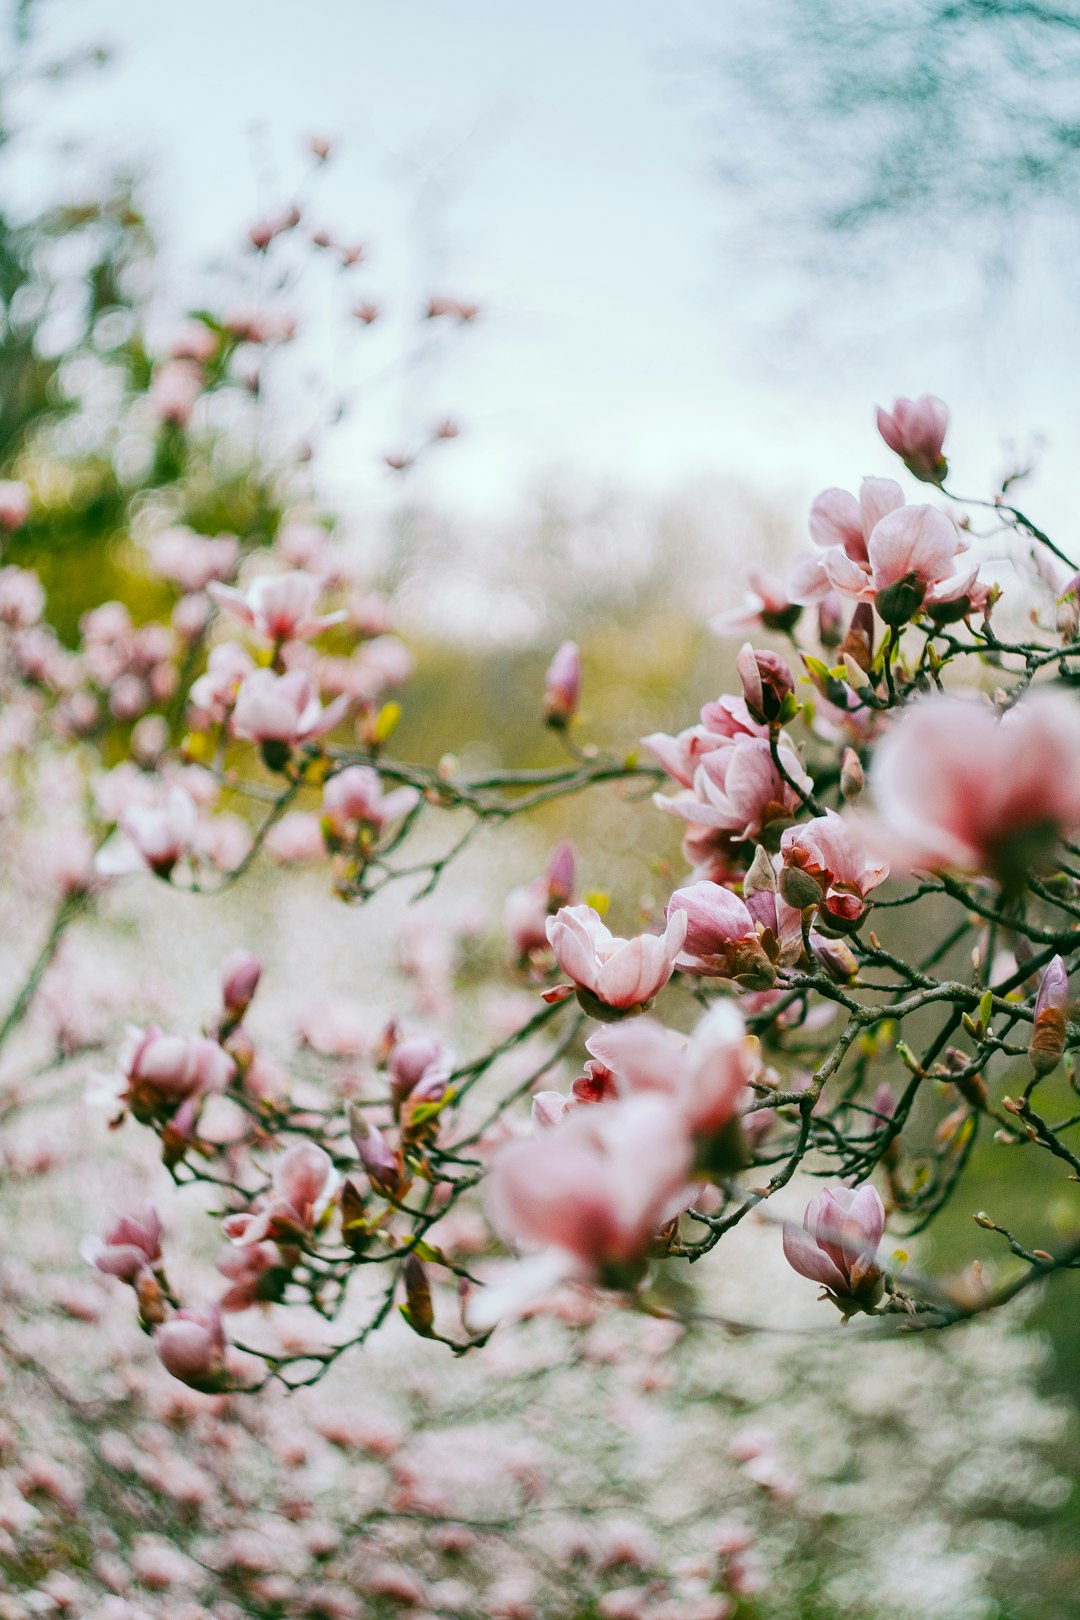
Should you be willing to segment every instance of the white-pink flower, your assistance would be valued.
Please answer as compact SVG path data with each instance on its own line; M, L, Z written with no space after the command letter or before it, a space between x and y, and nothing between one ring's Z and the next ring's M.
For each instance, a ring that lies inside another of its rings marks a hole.
M837 1306L847 1315L858 1311L873 1310L882 1296L884 1280L877 1258L885 1223L884 1206L875 1188L868 1183L856 1189L841 1186L825 1189L808 1204L801 1228L790 1222L784 1223L783 1244L786 1259L799 1274L821 1284Z
M246 676L239 689L232 715L232 728L235 735L259 743L278 742L290 747L324 736L338 724L348 710L350 700L342 695L323 708L314 682L308 674L298 670L280 676L268 669L258 669Z
M890 413L878 407L876 417L878 430L886 444L901 457L910 472L921 481L940 484L947 475L948 467L942 452L949 419L948 406L936 396L924 395L913 401L905 397L897 398Z
M894 862L915 870L960 870L987 874L1011 884L1051 859L1057 842L1080 831L1080 703L1063 692L1036 691L1023 698L1002 717L986 703L941 696L926 698L905 712L880 745L870 773L877 825L866 834Z
M324 823L330 835L343 842L355 843L365 828L378 835L388 824L400 820L411 812L420 801L418 789L405 785L384 794L379 773L369 766L356 765L348 767L331 778L324 787L322 811Z
M858 921L864 912L867 896L889 876L889 862L872 858L867 849L863 833L858 824L828 809L825 815L786 829L781 839L781 853L784 864L779 884L787 899L801 909L819 903L824 919L844 928Z
M343 621L347 615L344 610L320 616L315 616L314 609L323 587L321 580L303 571L296 570L276 575L261 575L242 590L215 582L208 585L209 593L226 613L254 629L267 640L279 644L287 640L310 638L329 626Z
M547 923L547 935L559 967L571 978L586 1009L599 1016L645 1006L670 979L687 933L688 921L685 912L677 911L670 916L663 935L642 934L629 940L613 936L594 909L584 905L563 906Z
M495 1156L485 1186L486 1207L495 1229L510 1246L533 1253L537 1258L518 1267L505 1285L489 1288L469 1306L469 1322L476 1328L493 1325L506 1310L519 1309L561 1281L571 1278L624 1287L636 1280L643 1259L656 1233L683 1208L692 1158L688 1133L678 1110L660 1096L636 1096L607 1106L576 1110L553 1127L505 1145Z
M719 1001L698 1024L689 1040L647 1017L597 1031L586 1043L587 1050L612 1075L620 1096L649 1092L667 1097L682 1116L691 1135L705 1145L705 1159L721 1134L738 1116L741 1106L751 1098L750 1085L761 1069L758 1041L748 1035L740 1010L730 1001Z

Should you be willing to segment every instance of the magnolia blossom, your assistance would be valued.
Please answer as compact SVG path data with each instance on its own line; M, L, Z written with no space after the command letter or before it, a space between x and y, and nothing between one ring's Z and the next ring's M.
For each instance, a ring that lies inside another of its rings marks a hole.
M580 652L575 642L567 641L560 645L552 659L545 676L543 715L549 726L565 727L577 711L580 698L583 678Z
M511 1246L539 1254L537 1259L518 1270L505 1288L492 1287L469 1305L469 1321L475 1327L491 1326L507 1309L520 1308L558 1282L570 1278L623 1287L634 1281L654 1236L679 1210L685 1197L692 1156L685 1124L667 1100L654 1096L636 1096L609 1106L577 1110L553 1128L506 1145L495 1156L485 1186L486 1207L497 1232Z
M428 1090L434 1077L442 1081L448 1080L452 1065L452 1057L447 1047L433 1038L416 1037L394 1043L388 1061L391 1096L396 1108L423 1083Z
M87 1090L88 1100L116 1112L126 1106L140 1123L171 1114L188 1098L223 1089L236 1074L236 1064L217 1042L205 1036L177 1036L164 1033L156 1024L143 1029L131 1028L119 1059L118 1075L92 1075Z
M225 642L211 649L206 670L191 686L190 701L196 717L208 723L223 723L234 704L241 685L256 667L249 653L238 642Z
M673 736L663 733L653 733L643 738L642 742L656 757L667 774L683 787L692 787L697 767L705 755L734 741L746 738L768 738L768 727L756 721L751 715L743 697L722 696L715 701L704 705L700 712L700 724Z
M198 827L198 811L193 798L183 787L172 785L166 789L160 802L154 805L132 804L122 812L119 825L143 864L160 877L167 878L180 858L192 848Z
M883 1294L883 1272L876 1259L886 1220L881 1199L873 1185L865 1184L857 1189L842 1187L826 1188L806 1206L802 1228L785 1221L783 1236L784 1253L791 1266L803 1276L822 1284L827 1294L846 1315L874 1309Z
M571 978L583 1006L595 1016L603 1017L641 1007L651 1000L671 977L688 930L687 913L677 910L670 915L663 935L641 935L629 940L613 936L594 909L584 905L565 906L547 922L547 935L559 967Z
M695 772L691 791L669 798L657 793L653 801L659 808L688 822L694 834L686 853L700 860L712 842L738 842L758 837L769 822L793 817L802 806L802 796L812 788L812 782L788 740L782 737L775 748L783 774L774 759L771 744L763 738L746 737L704 754Z
M794 691L794 682L788 665L779 655L767 650L755 650L750 643L745 643L736 660L736 667L743 685L743 695L750 715L757 723L773 723L780 719L787 699Z
M876 417L878 430L886 444L901 457L910 472L922 481L940 485L947 474L948 468L942 450L950 413L944 402L934 396L924 395L913 401L902 397L895 401L892 413L878 407Z
M337 1185L339 1179L328 1154L314 1143L304 1142L291 1147L275 1162L270 1191L248 1212L228 1216L222 1224L226 1234L236 1243L246 1246L272 1240L294 1242L313 1231Z
M1028 1051L1029 1061L1035 1073L1041 1077L1052 1072L1061 1061L1065 1046L1067 1017L1070 997L1067 971L1060 955L1055 955L1048 964L1041 978L1036 998L1032 1031Z
M378 835L387 824L400 820L414 809L421 799L418 790L405 785L384 794L379 773L369 766L357 765L348 767L330 779L324 787L322 812L324 828L329 836L344 843L355 843L365 828Z
M709 622L709 628L717 635L734 635L761 628L783 631L792 631L801 614L802 606L790 600L785 583L760 568L752 567L745 572L749 589L741 606L727 610L713 617Z
M865 912L867 895L888 877L889 863L870 858L859 827L830 810L825 815L786 829L781 839L782 867L779 886L787 901L800 909L819 904L822 919L843 928L857 922Z
M987 604L988 591L976 585L978 563L962 560L970 542L945 513L926 505L906 506L899 486L889 479L865 479L858 499L841 489L829 489L816 499L811 510L810 535L821 552L797 561L792 572L791 594L804 603L819 601L834 589L850 599L873 603L887 624L906 624L922 606L936 611L940 617L956 616Z
M322 708L317 689L310 676L299 670L279 676L269 669L257 669L247 676L240 686L232 716L232 728L235 735L262 744L270 742L292 747L324 736L338 724L348 710L350 700L343 695Z
M762 1068L757 1040L748 1035L740 1010L730 1001L721 1001L700 1021L689 1040L648 1018L598 1031L586 1043L587 1049L611 1075L620 1096L642 1092L665 1095L681 1115L690 1134L705 1146L704 1165L714 1163L721 1136L737 1118L742 1105L751 1098L750 1085ZM723 1147L730 1150L735 1144L728 1141Z
M154 1347L163 1366L172 1376L196 1389L211 1390L221 1387L226 1373L226 1341L220 1311L215 1305L201 1310L183 1308L154 1332Z
M1080 830L1080 704L1065 693L1038 690L1026 696L1003 716L984 703L943 696L927 697L906 711L879 747L870 774L877 819L866 835L908 870L957 870L986 873L1009 885L1023 880L1030 870L1047 864L1059 840Z
M243 1018L257 990L262 974L262 964L259 958L252 953L241 950L231 955L222 966L222 999L225 1012L229 1021L234 1023Z
M756 920L744 901L721 885L705 880L675 891L668 904L667 915L682 911L687 917L687 931L682 950L676 962L677 968L695 973L734 979L751 989L768 989L775 977L774 969L760 942Z
M272 642L279 643L292 639L308 639L333 624L342 622L347 616L344 610L317 617L313 610L322 590L322 582L311 574L298 570L276 575L261 575L242 590L215 582L208 584L209 593L226 613L255 629L259 635Z
M80 1246L81 1256L98 1270L132 1284L141 1271L155 1268L161 1260L161 1221L155 1206L148 1202L143 1206L140 1216L121 1216L108 1228L103 1238L87 1237Z

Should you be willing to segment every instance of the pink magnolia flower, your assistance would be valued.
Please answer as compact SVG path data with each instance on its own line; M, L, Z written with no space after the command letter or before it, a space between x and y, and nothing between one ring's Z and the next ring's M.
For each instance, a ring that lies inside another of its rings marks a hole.
M1052 1072L1060 1062L1065 1049L1066 1027L1070 996L1067 971L1060 955L1055 955L1045 969L1040 981L1035 1004L1033 1025L1028 1054L1032 1069L1040 1077Z
M746 577L749 590L741 606L721 612L709 621L709 628L717 635L734 635L762 628L780 631L791 631L802 613L802 605L791 601L785 583L760 568L752 567L747 570Z
M432 1038L415 1037L395 1043L391 1051L388 1062L391 1096L396 1107L400 1108L401 1103L421 1084L430 1081L433 1075L447 1081L453 1065L449 1048Z
M198 718L207 724L224 722L233 706L242 683L255 669L255 664L245 648L235 642L225 642L211 649L206 670L192 685L190 695L191 706Z
M332 730L347 713L350 700L343 695L322 708L317 689L310 676L299 670L279 676L269 669L256 669L244 679L239 689L232 715L232 728L235 735L261 744L278 743L291 747L320 738Z
M418 790L409 786L401 786L384 795L379 772L368 766L357 765L348 767L331 778L324 787L322 808L324 828L332 838L348 844L355 843L366 828L377 836L390 823L400 820L411 812L421 800Z
M230 1286L218 1301L219 1309L225 1312L240 1312L256 1304L268 1303L279 1299L292 1268L277 1244L269 1240L227 1246L215 1261L216 1269L229 1280Z
M949 418L948 406L935 396L924 395L913 401L902 397L896 400L891 413L879 407L876 416L878 431L888 447L901 457L910 472L921 481L940 485L947 475L948 467L942 451Z
M553 1128L505 1145L495 1156L484 1188L488 1213L497 1232L511 1246L538 1254L536 1260L518 1268L507 1287L488 1289L469 1305L469 1323L478 1328L492 1325L507 1309L520 1308L561 1281L573 1277L620 1288L635 1281L651 1241L684 1199L692 1155L684 1122L667 1100L656 1096L637 1096L608 1106L577 1110Z
M674 892L667 906L667 918L680 911L687 916L687 932L676 966L685 971L737 980L748 988L758 990L767 988L774 982L775 972L759 940L757 924L745 902L726 888L709 881L700 881Z
M548 947L547 922L552 914L572 900L574 887L576 858L573 844L567 839L555 846L549 857L545 872L527 884L515 888L508 893L504 908L503 924L517 960L523 961L535 952L545 951Z
M232 1241L245 1246L266 1241L295 1242L313 1231L339 1181L330 1156L314 1143L302 1142L290 1148L275 1162L270 1191L259 1199L251 1211L226 1217L222 1227Z
M552 659L545 676L543 715L547 724L558 727L565 727L577 711L581 693L583 676L580 652L576 643L567 640L561 644Z
M271 830L264 842L265 851L282 865L288 865L319 861L326 858L326 849L319 818L313 813L297 811L288 813Z
M719 1001L699 1023L689 1040L648 1018L598 1031L586 1043L587 1049L610 1073L621 1096L642 1092L666 1095L684 1120L688 1131L705 1149L699 1155L698 1168L715 1167L717 1151L734 1149L737 1144L720 1140L751 1096L749 1086L762 1068L757 1040L747 1034L741 1011L730 1001Z
M684 911L673 912L662 935L641 935L629 940L613 936L592 907L578 905L564 907L546 923L548 939L560 968L572 979L583 1006L595 1016L605 1017L645 1006L670 979L687 933L688 919Z
M155 1206L147 1201L139 1216L121 1216L108 1228L103 1238L88 1237L80 1246L81 1256L98 1270L131 1284L140 1272L157 1266L161 1259L161 1221Z
M257 990L262 974L262 964L259 958L251 953L242 950L232 954L223 965L222 998L227 1019L234 1024L243 1018Z
M976 584L977 564L958 560L970 543L947 515L930 506L905 506L899 486L890 480L866 479L861 486L859 499L840 489L828 489L814 501L810 519L811 537L821 551L796 561L791 576L791 594L806 603L822 600L834 589L850 599L874 603L885 623L903 625L923 606L942 615L958 615L986 605L988 590Z
M703 844L714 841L712 835L721 835L719 842L742 841L760 836L764 827L774 820L792 818L803 805L799 789L806 793L812 788L812 782L787 739L782 737L777 746L778 757L790 782L783 779L774 761L768 740L747 736L703 755L695 772L692 790L669 798L659 794L653 796L657 807L690 823L692 828L707 830L695 843L693 854L700 859Z
M722 696L714 702L706 703L700 712L700 724L673 736L662 733L653 733L640 740L656 756L666 773L683 787L691 788L698 765L705 755L731 742L747 738L768 738L768 727L753 719L743 697Z
M870 1183L854 1189L844 1187L826 1188L808 1204L801 1229L791 1222L784 1223L783 1244L786 1259L799 1274L822 1284L827 1294L846 1316L859 1311L872 1311L883 1294L883 1271L876 1261L886 1217L880 1196Z
M119 824L142 863L159 877L168 878L178 860L192 848L198 828L198 812L194 800L184 788L174 785L168 787L158 804L132 804L121 813Z
M743 696L752 719L759 723L774 723L780 719L787 699L794 691L794 681L789 668L783 658L768 650L755 650L750 643L745 643L736 660L736 667L743 685Z
M45 604L45 592L38 575L31 570L12 565L0 569L0 622L13 630L26 630L37 624L41 617Z
M781 837L781 855L784 863L780 876L780 889L789 903L802 910L809 905L821 905L822 919L844 929L858 921L865 911L867 895L888 877L889 863L870 858L859 826L828 810L825 815L787 829Z
M11 532L23 526L29 515L31 503L30 491L25 483L15 480L0 480L0 528Z
M323 588L320 580L308 573L297 570L278 575L262 575L242 590L215 582L208 584L209 593L225 612L254 629L267 640L278 643L293 639L308 639L333 624L342 622L347 616L344 610L317 617L313 610Z
M196 1389L210 1391L221 1388L226 1378L226 1341L220 1311L215 1305L202 1310L181 1309L167 1322L154 1331L154 1346L161 1364L172 1376Z
M1034 691L1002 716L983 703L942 696L929 697L909 708L879 746L870 775L878 820L866 834L909 870L958 870L988 874L1009 885L1024 879L1030 870L1045 865L1060 839L1080 831L1080 708L1075 699L1060 692Z
M222 1090L236 1074L236 1064L218 1043L205 1036L177 1036L163 1033L155 1024L144 1029L132 1028L119 1059L119 1075L93 1075L87 1091L88 1100L107 1106L114 1111L126 1105L140 1123L170 1115L189 1097Z

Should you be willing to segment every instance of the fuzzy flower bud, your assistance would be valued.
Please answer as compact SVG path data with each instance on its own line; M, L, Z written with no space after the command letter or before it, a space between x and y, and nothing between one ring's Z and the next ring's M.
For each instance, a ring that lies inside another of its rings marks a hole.
M565 728L576 713L580 699L583 678L580 652L576 643L566 640L558 648L546 672L542 713L545 723L556 729Z
M1040 1078L1055 1070L1060 1062L1064 1051L1069 994L1068 977L1061 955L1056 955L1047 966L1042 976L1036 1000L1034 1022L1028 1054L1031 1067Z
M794 692L794 681L786 662L777 654L767 650L755 650L750 643L745 643L736 660L736 667L742 682L744 699L751 717L760 724L773 723L780 720L786 699Z

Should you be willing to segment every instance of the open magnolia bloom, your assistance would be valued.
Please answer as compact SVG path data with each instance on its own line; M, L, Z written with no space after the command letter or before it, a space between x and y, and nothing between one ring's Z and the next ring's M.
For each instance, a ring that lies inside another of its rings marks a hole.
M1011 887L1050 862L1060 841L1080 829L1080 705L1063 693L1041 690L1028 694L1002 716L985 702L940 696L928 697L906 710L879 748L870 774L876 818L866 831L868 840L889 853L894 865L921 871L963 871L989 875Z
M498 1234L512 1247L531 1252L532 1258L520 1263L503 1282L487 1288L468 1304L467 1319L473 1331L485 1331L506 1314L524 1309L562 1281L574 1279L617 1288L632 1286L638 1279L653 1238L688 1204L692 1149L684 1117L665 1097L644 1095L574 1111L553 1126L503 1147L495 1156L485 1187L487 1212Z
M843 931L858 923L865 911L868 894L888 878L889 866L885 860L875 860L866 850L862 829L830 809L825 815L787 829L781 837L782 866L779 879L780 890L790 903L802 909L813 904L819 906L819 919Z
M796 561L791 576L791 595L804 603L821 601L833 589L849 599L873 603L887 625L905 625L923 606L943 617L958 617L985 604L988 592L976 583L978 563L964 557L970 542L948 515L929 505L905 505L900 487L890 480L868 479L863 482L859 499L840 489L827 490L815 500L810 516L810 536L821 550Z
M323 589L322 582L313 575L297 570L275 575L262 575L242 590L214 581L207 589L223 611L253 629L266 640L277 643L293 639L307 639L347 618L347 611L341 610L321 616L314 615L315 605Z
M547 934L558 965L569 976L585 1009L600 1019L643 1008L670 980L687 934L688 918L683 911L672 912L662 935L640 935L628 940L613 936L591 906L565 906L547 922Z

